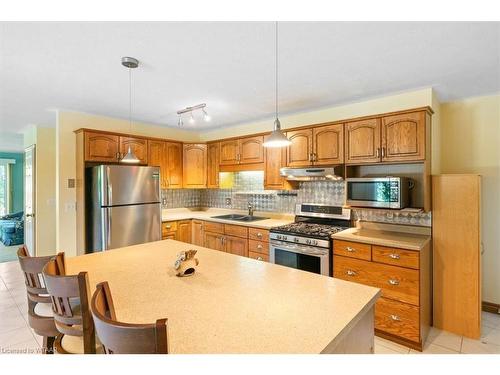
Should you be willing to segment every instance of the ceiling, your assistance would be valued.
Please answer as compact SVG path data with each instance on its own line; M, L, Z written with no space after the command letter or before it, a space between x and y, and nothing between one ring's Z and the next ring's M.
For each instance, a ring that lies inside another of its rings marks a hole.
M213 120L206 124L199 116L194 126L185 121L183 127L197 129L224 126L270 117L274 111L274 64L275 54L274 23L265 22L231 23L183 23L0 23L0 132L19 132L28 124L50 125L55 123L54 109L66 109L123 118L128 118L128 72L120 64L121 56L132 56L141 60L140 68L133 71L134 104L133 115L134 120L177 127L177 110L201 103L207 103L207 109ZM279 23L279 42L280 113L291 113L419 88L433 86L442 101L500 92L500 23L407 23L329 22L325 23Z

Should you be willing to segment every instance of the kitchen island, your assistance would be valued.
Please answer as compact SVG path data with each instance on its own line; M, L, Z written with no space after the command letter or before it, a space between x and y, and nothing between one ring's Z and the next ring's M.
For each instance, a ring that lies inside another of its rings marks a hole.
M70 258L66 258L66 270L70 275L87 270L92 294L98 282L108 281L113 297L118 320L131 323L151 323L161 318L168 318L169 352L178 353L372 353L374 336L374 305L380 293L379 289L298 270L171 240L165 240ZM194 276L182 278L175 276L173 264L179 251L196 249L200 264Z

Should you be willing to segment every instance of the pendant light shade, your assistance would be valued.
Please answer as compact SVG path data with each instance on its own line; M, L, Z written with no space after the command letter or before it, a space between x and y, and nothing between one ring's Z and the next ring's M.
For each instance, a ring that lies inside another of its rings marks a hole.
M281 130L281 126L280 122L278 118L277 117L274 123L274 129L263 145L265 147L276 148L281 147L285 147L291 144L291 142L285 135Z
M132 83L131 70L137 68L139 65L139 61L132 57L122 57L121 63L124 67L128 68L129 74L129 125L130 133L132 130L132 115L131 117L132 111ZM133 153L129 145L127 153L120 161L121 163L132 164L136 164L140 163L140 159Z
M275 24L276 39L275 50L275 113L275 117L274 126L273 130L270 135L264 143L263 146L273 148L285 147L291 144L291 142L286 136L281 129L281 124L278 117L278 21Z

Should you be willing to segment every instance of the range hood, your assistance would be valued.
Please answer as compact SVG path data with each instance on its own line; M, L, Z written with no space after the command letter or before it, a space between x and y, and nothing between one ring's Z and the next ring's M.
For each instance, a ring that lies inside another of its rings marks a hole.
M280 168L280 175L290 181L315 181L330 180L337 181L343 179L342 174L342 166L338 165L338 166L315 167L297 168Z

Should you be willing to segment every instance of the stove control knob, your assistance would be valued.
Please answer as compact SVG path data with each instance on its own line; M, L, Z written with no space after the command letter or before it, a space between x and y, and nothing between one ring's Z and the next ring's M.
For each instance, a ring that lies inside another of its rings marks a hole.
M283 236L283 240L287 241L285 240L287 240L287 236Z
M300 239L295 237L294 240L294 242L298 242L296 243L300 242Z
M313 240L312 243L313 245L317 245L318 244L317 240Z
M282 236L281 235L277 235L277 239L280 240L282 239Z
M311 244L311 240L310 239L306 239L306 244Z

